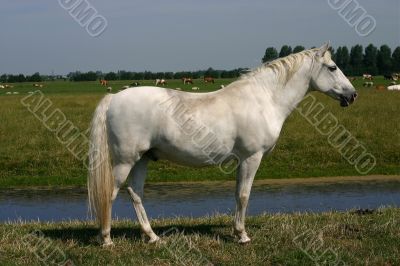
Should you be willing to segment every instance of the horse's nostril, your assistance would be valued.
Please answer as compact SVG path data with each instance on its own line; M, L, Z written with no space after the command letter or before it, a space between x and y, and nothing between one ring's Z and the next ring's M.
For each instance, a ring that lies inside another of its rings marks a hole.
M356 93L355 94L354 92L353 97L355 100L358 96L358 94Z

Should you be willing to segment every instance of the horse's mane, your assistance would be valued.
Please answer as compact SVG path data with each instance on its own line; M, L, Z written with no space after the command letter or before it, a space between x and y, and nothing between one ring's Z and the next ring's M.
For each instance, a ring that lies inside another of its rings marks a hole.
M319 49L315 48L313 49L307 50L297 53L265 63L258 67L253 69L246 73L241 76L240 80L246 80L254 77L268 69L272 70L276 77L278 81L282 84L286 84L294 74L298 71L306 57L312 58L315 54L315 52Z

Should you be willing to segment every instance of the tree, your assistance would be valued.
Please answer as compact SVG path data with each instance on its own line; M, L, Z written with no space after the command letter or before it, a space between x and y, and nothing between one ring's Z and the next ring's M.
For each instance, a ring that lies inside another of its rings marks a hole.
M149 71L145 71L144 74L144 80L153 80L159 78L156 76L157 75Z
M204 72L204 77L208 77L219 78L219 72L210 67L210 69L209 67L205 73Z
M0 80L0 82L5 83L7 82L7 78L8 78L6 74L2 74L4 75L1 75Z
M118 71L118 76L120 80L129 80L133 79L133 76L131 72L123 71Z
M164 78L167 79L173 79L174 73L172 72L165 72L164 74Z
M369 44L365 49L365 52L363 62L364 68L366 72L372 75L377 75L378 73L377 63L378 49L373 44Z
M389 46L385 45L382 45L378 53L377 61L377 65L379 70L379 74L387 75L385 74L391 74L392 66L391 50Z
M285 45L283 47L282 45L280 52L279 51L279 56L280 58L283 57L287 56L291 54L292 54L292 50L291 46Z
M117 74L114 72L111 72L107 73L104 77L105 80L117 80L118 78Z
M352 71L351 75L355 75L359 76L363 74L364 71L363 66L363 47L360 45L355 45L355 46L351 48L350 57L350 63Z
M395 72L400 72L400 47L396 47L392 55L392 70Z
M16 82L26 82L26 78L23 74L19 74L16 78Z
M157 79L164 79L165 77L164 72L159 72L155 73Z
M30 76L28 80L31 82L42 82L42 78L38 72L34 73L31 77Z
M96 81L98 77L96 73L92 71L86 73L82 73L78 71L74 72L72 72L67 76L73 81Z
M305 47L304 47L300 45L296 46L293 50L293 53L297 53L305 50Z
M335 63L336 61L336 53L334 48L332 47L330 47L329 50L331 54L331 58Z
M133 79L136 80L143 80L144 78L144 73L142 72L136 72L138 73L133 73Z
M265 62L269 62L278 58L278 54L277 50L273 47L268 47L265 52L265 54L263 58L262 57L262 62L265 63Z
M336 52L336 63L339 68L344 72L347 74L350 74L348 73L349 69L349 65L350 59L348 48L345 46L341 47L338 47L337 51Z

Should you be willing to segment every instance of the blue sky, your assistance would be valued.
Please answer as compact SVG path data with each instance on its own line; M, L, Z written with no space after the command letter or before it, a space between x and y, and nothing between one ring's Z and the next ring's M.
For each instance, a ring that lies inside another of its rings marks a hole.
M284 44L295 45L300 44L307 47L318 46L330 39L333 46L361 44L365 45L372 43L376 45L387 44L393 48L400 45L400 0L357 0L368 13L376 19L377 26L374 32L366 37L359 36L329 5L327 0L213 0L120 0L116 1L102 0L88 0L109 23L103 34L95 38L91 37L60 5L58 0L2 0L0 11L0 73L18 73L31 74L37 71L47 75L53 71L57 74L65 74L74 70L86 71L90 70L113 71L121 70L140 71L172 71L205 69L211 67L218 69L231 69L239 67L253 67L259 64L266 47L273 46L279 48Z

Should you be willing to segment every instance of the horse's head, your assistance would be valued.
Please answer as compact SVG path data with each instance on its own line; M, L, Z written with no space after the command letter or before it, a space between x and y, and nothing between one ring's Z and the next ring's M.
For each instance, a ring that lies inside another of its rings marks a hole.
M320 91L330 96L335 99L339 100L342 107L346 107L353 103L357 96L355 88L343 73L337 66L331 58L331 54L329 50L329 42L320 48L316 50L315 58L313 68L311 79L311 85L312 89Z

